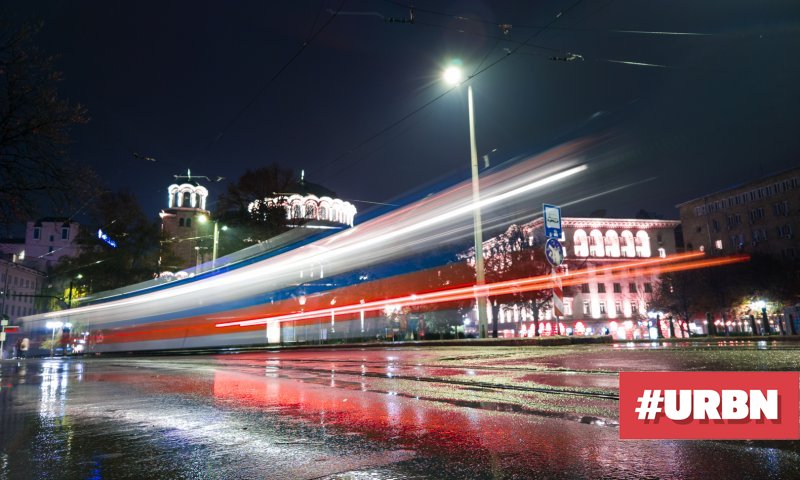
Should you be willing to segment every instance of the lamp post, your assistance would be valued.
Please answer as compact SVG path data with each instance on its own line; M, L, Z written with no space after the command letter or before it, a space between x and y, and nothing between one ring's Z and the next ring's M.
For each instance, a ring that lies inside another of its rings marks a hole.
M478 323L480 338L486 338L488 331L488 322L486 310L487 300L482 288L485 283L485 272L482 245L482 223L479 203L480 199L478 168L474 118L473 95L471 85L467 85L469 124L471 168L473 203L473 210L476 286L479 290L477 296ZM451 66L444 71L443 78L449 85L458 85L462 82L463 76L461 69L455 66Z
M223 225L221 228L217 220L213 220L213 236L212 259L212 269L215 268L215 264L217 257L218 252L219 234L220 230L225 231L229 228ZM199 215L198 219L201 223L205 223L209 221L208 217L205 215Z
M74 278L79 280L83 278L83 275L79 273L75 277L70 279L69 288L68 307L66 308L71 309L73 296L73 282Z

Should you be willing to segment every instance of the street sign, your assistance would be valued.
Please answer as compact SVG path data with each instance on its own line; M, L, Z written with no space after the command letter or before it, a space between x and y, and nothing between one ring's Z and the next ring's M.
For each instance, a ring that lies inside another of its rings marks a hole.
M7 319L3 319L1 320L0 321L0 326L7 326L9 324L9 320Z
M543 204L543 211L545 231L545 236L548 238L561 238L562 234L561 209L557 206L547 204Z
M545 256L547 260L553 267L557 267L562 264L564 259L563 250L562 246L558 240L554 238L548 238L545 244Z
M6 332L0 332L0 342L4 342L6 339Z

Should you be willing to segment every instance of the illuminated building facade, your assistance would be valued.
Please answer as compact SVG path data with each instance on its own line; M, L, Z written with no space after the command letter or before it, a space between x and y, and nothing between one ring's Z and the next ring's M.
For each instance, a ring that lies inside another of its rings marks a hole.
M168 206L159 213L162 223L162 260L164 259L166 249L170 249L173 256L180 263L176 265L161 265L165 270L180 270L197 264L203 254L199 240L208 237L210 233L210 222L204 224L197 218L201 216L209 216L210 212L206 208L208 190L197 182L190 179L181 184L173 184L168 187Z
M649 332L648 303L657 287L658 275L637 275L632 269L629 275L608 275L603 268L634 260L668 256L677 252L676 231L681 222L674 220L564 217L562 221L563 235L560 240L564 248L565 262L560 269L562 273L581 270L590 272L585 283L564 288L564 315L557 323L550 302L546 302L539 311L540 335L554 335L561 329L561 334L592 334L609 333L618 338L645 338ZM498 326L499 336L534 336L534 317L532 304L500 305ZM510 237L516 237L526 243L522 249L541 244L535 239L544 235L543 223L541 218L527 224L511 227L507 233L484 242L484 255L488 258L519 247L507 244Z
M62 258L77 256L80 252L80 247L75 241L81 228L79 224L65 217L49 217L27 222L25 238L16 239L0 243L0 252L12 258L14 262L23 263L27 266L42 271L46 271L60 262Z
M36 270L11 261L0 259L0 306L0 312L8 316L13 326L18 317L39 313L35 296L41 293L47 278L44 274Z
M303 173L295 191L290 193L276 193L274 197L269 197L251 202L247 208L252 214L262 206L268 208L279 206L285 208L288 225L293 227L305 225L312 221L317 226L353 226L355 216L357 212L355 206L348 202L337 198L335 193L320 185L305 181Z

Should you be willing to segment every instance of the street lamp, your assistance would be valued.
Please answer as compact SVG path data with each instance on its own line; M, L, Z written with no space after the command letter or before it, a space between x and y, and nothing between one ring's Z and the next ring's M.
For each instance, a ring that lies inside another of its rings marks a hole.
M222 225L224 226L220 227L217 220L213 220L213 237L212 260L212 270L215 266L215 263L217 258L219 238L219 230L226 231L229 227ZM206 215L202 214L198 216L198 221L201 223L207 223L209 220Z
M480 338L487 338L488 322L486 310L487 300L482 288L485 283L485 273L482 246L482 226L480 206L479 180L474 119L473 96L471 85L467 85L471 164L471 175L472 179L474 236L476 280L476 285L478 289L477 299L478 319ZM443 73L443 80L450 85L456 86L463 82L463 74L460 68L456 66L450 66Z
M763 327L763 331L767 335L771 335L771 330L768 318L767 309L767 303L763 300L759 300L751 303L751 308L761 311L762 317Z
M69 288L69 290L68 309L71 309L72 305L73 293L73 280L75 279L79 280L83 278L83 275L79 273L75 277L70 279Z

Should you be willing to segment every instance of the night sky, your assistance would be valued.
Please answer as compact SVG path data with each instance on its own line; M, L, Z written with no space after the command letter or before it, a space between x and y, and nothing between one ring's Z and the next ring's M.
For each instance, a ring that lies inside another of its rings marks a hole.
M469 72L484 70L474 80L478 153L491 152L493 164L521 155L537 153L571 139L594 135L610 139L586 157L603 159L605 167L556 201L565 201L616 184L639 184L576 206L565 215L580 215L604 207L610 215L631 216L642 207L675 219L674 204L800 163L800 138L797 119L800 107L800 1L641 1L635 0L535 1L418 1L414 24L387 21L410 17L402 2L371 0L188 2L13 1L0 5L0 14L16 19L39 18L45 22L37 44L56 55L64 77L61 94L88 107L91 122L74 129L70 158L92 165L111 187L133 190L153 218L164 205L172 175L186 172L235 180L246 170L276 162L336 191L342 199L385 202L439 178L465 177L469 174L469 146L465 87L457 88L403 121L397 122L447 91L439 76L450 60L458 57ZM705 35L625 33L621 31L701 33ZM211 186L212 199L225 188L223 182ZM156 159L155 163L134 157L133 152ZM496 24L511 24L507 35ZM562 62L571 53L583 57Z

